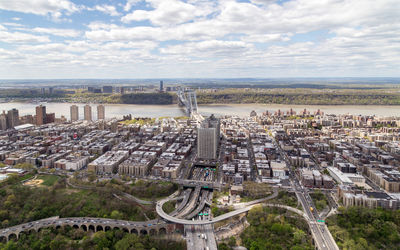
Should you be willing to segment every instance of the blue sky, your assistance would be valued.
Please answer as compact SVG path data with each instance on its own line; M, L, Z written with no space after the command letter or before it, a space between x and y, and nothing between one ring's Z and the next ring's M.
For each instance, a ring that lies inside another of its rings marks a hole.
M67 0L0 0L0 79L89 78L190 78L281 77L333 77L352 76L359 77L379 76L400 77L400 6L397 0L223 0L95 0L89 1Z

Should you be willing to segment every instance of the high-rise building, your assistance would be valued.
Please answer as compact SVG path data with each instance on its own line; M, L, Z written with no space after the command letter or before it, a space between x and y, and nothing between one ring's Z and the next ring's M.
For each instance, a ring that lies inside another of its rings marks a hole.
M25 124L34 124L36 122L33 117L32 115L27 115L19 117L19 123L20 125Z
M102 119L103 121L105 118L105 109L104 105L98 105L97 108L97 119L100 120Z
M70 116L71 122L73 122L79 120L79 109L77 105L72 105L70 108Z
M55 121L55 113L47 113L46 115L45 124L52 123L56 122Z
M217 159L217 152L219 143L220 131L220 123L219 119L215 118L213 114L210 117L203 121L200 128L198 128L198 146L197 148L198 158L203 159Z
M160 84L159 91L162 92L163 90L163 82L161 79Z
M102 92L105 93L113 93L113 87L111 86L103 86L102 88Z
M120 94L125 94L125 89L126 91L125 87L121 86L120 89Z
M49 87L49 93L50 95L54 93L54 88L53 87Z
M8 111L7 116L7 128L14 128L14 127L19 125L19 112L18 110L14 108L14 109Z
M41 105L36 107L36 125L42 125L46 123L46 106Z
M85 105L84 108L84 119L88 121L92 121L92 110L90 105Z
M0 116L0 130L7 130L8 126L7 128L7 116L4 110L3 111L2 115L1 113Z

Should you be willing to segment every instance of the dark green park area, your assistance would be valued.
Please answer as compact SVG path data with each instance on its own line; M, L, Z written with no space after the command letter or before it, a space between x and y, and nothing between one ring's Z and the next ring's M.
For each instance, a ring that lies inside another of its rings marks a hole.
M55 181L55 177L46 177L46 186L42 187L37 187L23 186L20 181L25 177L14 176L1 183L0 196L0 219L1 227L7 227L27 222L55 216L66 217L81 217L85 216L92 217L99 217L139 221L147 220L145 214L150 218L155 218L156 214L153 207L144 207L130 201L117 199L114 195L114 190L95 190L88 190L74 189L67 186L65 178L60 178ZM54 181L52 185L49 184Z
M380 209L373 209L361 207L352 207L346 208L340 207L338 214L330 217L326 220L330 231L340 249L351 250L364 250L387 249L400 249L400 210L392 211Z
M143 221L156 218L156 213L153 206L145 205L140 205L133 201L116 197L120 187L125 186L132 188L137 187L137 192L142 192L142 197L150 198L168 194L176 189L174 184L167 182L154 183L144 182L135 183L135 185L124 185L113 181L106 183L107 187L96 187L92 189L79 189L68 187L65 177L50 175L38 175L37 179L44 179L42 185L33 187L22 185L22 181L33 175L23 176L13 175L4 181L0 183L0 228L4 228L19 224L54 216L67 217L94 217L118 219L134 221ZM44 229L37 233L25 234L16 242L0 243L0 249L130 249L185 249L185 242L154 236L139 237L119 231L112 231L92 233L66 227L61 229ZM163 189L159 192L145 193L141 188L149 187L153 190Z
M315 249L311 243L311 237L308 233L308 224L301 217L296 214L291 213L284 210L259 206L250 209L247 219L250 224L242 233L240 236L241 245L251 250L274 249L287 249L300 250ZM219 244L219 249L232 249L236 244L236 239L230 239L226 242Z

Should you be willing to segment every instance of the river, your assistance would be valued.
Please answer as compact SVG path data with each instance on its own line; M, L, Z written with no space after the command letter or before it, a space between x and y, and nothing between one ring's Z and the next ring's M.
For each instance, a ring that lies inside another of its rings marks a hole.
M400 116L400 106L359 105L295 105L273 104L232 104L220 105L214 104L212 105L200 105L198 109L200 113L207 116L211 114L219 115L237 115L243 117L248 116L253 109L258 113L268 111L273 112L279 109L285 111L291 108L296 111L300 111L305 108L310 111L313 112L319 109L327 114L352 114L386 116ZM134 117L155 117L168 116L173 117L185 115L184 110L177 105L144 105L122 104L105 104L106 118L110 118L115 117L120 118L124 115L130 114ZM15 102L11 103L0 103L0 110L8 110L14 108L18 109L20 116L30 114L35 115L35 108L39 103L28 103ZM56 113L56 117L63 115L68 119L70 118L70 109L71 103L41 103L47 107L47 113ZM76 104L79 108L79 115L82 120L83 117L83 108L84 104ZM96 105L92 104L93 119L97 119Z

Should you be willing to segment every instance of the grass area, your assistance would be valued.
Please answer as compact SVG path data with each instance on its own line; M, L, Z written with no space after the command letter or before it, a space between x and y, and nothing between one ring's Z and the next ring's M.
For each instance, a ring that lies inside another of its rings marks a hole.
M234 210L233 207L229 206L224 207L220 208L222 207L217 207L216 205L212 204L211 209L211 211L214 217L216 217L232 211Z
M400 210L393 211L378 209L372 209L361 207L350 207L348 208L340 207L337 215L330 216L326 221L330 231L340 249L365 249L369 250L382 249L400 249Z
M129 220L136 221L142 221L146 220L144 213L151 219L155 218L156 214L153 207L139 207L136 203L117 199L114 195L114 190L110 189L88 190L71 189L66 186L65 179L60 179L51 186L46 188L40 187L30 187L22 185L20 182L3 186L0 190L0 227L7 227L26 222L55 216L66 217L98 217Z
M40 175L36 178L39 179L43 180L43 183L42 181L41 185L48 186L53 186L55 182L57 182L60 178L59 176L55 175Z
M310 197L311 197L314 203L316 208L318 211L319 212L326 208L328 205L328 200L325 194L319 191L315 191L317 192L310 193Z
M268 207L256 206L250 210L248 214L247 219L250 224L250 226L246 228L240 236L244 246L248 249L314 249L311 243L311 237L308 233L308 225L299 215L288 212L284 210L267 208Z
M257 183L247 181L243 183L243 193L241 196L243 202L245 202L257 199L264 198L272 194L272 191L270 185L266 183Z
M24 175L20 177L19 176L19 181L21 181L21 182L31 178L36 174L33 173L29 173Z
M4 180L0 182L0 187L6 186L9 185L21 184L19 183L30 178L34 176L34 173L28 173L26 174L21 176L17 174L9 174L7 178Z
M269 201L269 203L272 203L285 205L301 209L301 206L298 206L298 201L296 195L293 193L288 192L285 190L280 190L277 197Z
M178 203L174 200L170 200L172 201L169 201L165 203L164 202L163 209L167 214L168 214L172 213L175 209L176 203Z
M103 181L95 184L96 183L87 182L75 178L70 181L78 185L85 186L97 187L98 189L113 190L117 192L123 192L128 193L134 196L144 200L154 200L166 197L178 190L178 184L167 181L162 181L158 180L152 181L142 180L138 180L129 185L119 179L115 179Z
M131 194L140 198L147 199L156 199L168 196L175 192L178 188L179 186L175 183L170 182L166 181L149 181L139 180L132 184L131 188L129 191Z

